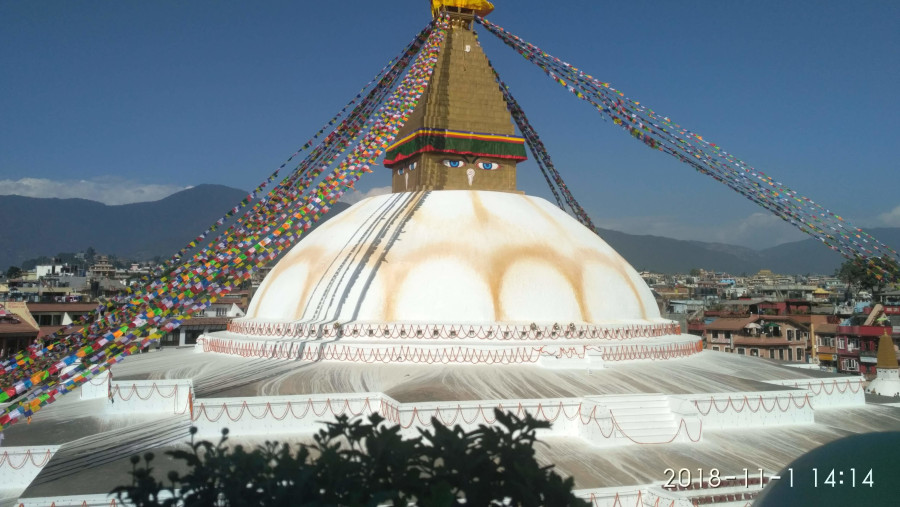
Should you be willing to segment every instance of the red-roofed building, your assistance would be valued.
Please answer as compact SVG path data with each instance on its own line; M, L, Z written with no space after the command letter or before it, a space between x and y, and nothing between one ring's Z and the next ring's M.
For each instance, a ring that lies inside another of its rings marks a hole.
M837 330L839 326L835 324L818 324L814 326L815 344L814 359L817 360L820 367L836 372L838 367L837 340L836 341Z
M57 326L68 325L78 318L89 313L97 308L98 303L28 303L28 307L29 311L36 321L39 326Z
M719 318L706 325L704 336L705 347L711 350L733 353L744 355L789 361L804 362L809 361L809 324L789 316L752 315L748 317L736 318Z
M0 358L9 357L26 348L34 342L39 333L39 328L30 314L25 303L21 302L6 302L0 304Z
M97 308L98 303L28 303L27 307L39 327L41 337L49 335L72 323L80 317L89 313Z
M880 336L886 333L890 336L891 332L891 326L837 326L835 340L838 359L837 364L838 371L842 373L859 373L864 375L868 378L876 378L877 348Z

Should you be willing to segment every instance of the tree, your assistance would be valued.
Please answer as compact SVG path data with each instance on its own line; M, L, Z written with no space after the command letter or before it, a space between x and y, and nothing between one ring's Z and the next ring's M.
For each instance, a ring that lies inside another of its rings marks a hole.
M17 278L21 276L22 271L19 267L15 266L11 266L7 269L6 273L6 277L10 279Z
M589 505L573 495L574 479L561 477L552 470L554 465L540 466L535 458L536 429L551 427L549 422L536 420L527 414L524 419L495 410L496 424L465 432L458 426L451 429L432 418L433 430L419 430L419 437L402 439L399 426L383 426L384 418L377 414L370 415L368 423L342 416L315 435L313 444L299 446L295 453L288 444L270 442L249 452L241 446L226 447L227 429L218 445L205 441L191 443L191 451L167 451L168 455L187 464L189 471L184 475L172 471L167 474L169 488L153 476L152 453L145 454L143 467L138 456L133 457L132 485L115 488L114 493L138 506L177 505L191 506L222 505L346 505L351 506L374 505L499 505L507 501L511 505ZM167 491L172 497L161 501L159 495Z
M695 277L699 277L701 274L701 270L698 268L692 268L689 273L690 276Z
M836 277L848 284L848 291L855 287L869 290L874 295L882 291L888 284L896 281L900 269L895 259L889 256L850 259L842 263L835 273Z

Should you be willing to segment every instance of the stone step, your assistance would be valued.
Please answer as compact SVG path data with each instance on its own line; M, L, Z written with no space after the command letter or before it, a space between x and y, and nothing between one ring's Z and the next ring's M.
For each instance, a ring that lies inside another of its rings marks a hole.
M614 419L621 425L631 425L636 423L646 425L671 425L675 423L676 419L674 415L670 413L664 414L656 414L652 415L646 414L620 415L618 412L614 412Z
M627 408L611 407L607 406L616 417L622 416L643 415L651 416L656 415L671 414L671 410L668 406L664 407L642 408Z
M675 430L679 427L675 426L663 428L632 428L622 427L620 424L621 433L637 440L645 440L649 442L654 442L659 441L664 442L675 436Z
M664 397L659 398L655 397L627 397L629 398L612 399L600 398L597 402L611 407L640 406L668 406L668 398Z

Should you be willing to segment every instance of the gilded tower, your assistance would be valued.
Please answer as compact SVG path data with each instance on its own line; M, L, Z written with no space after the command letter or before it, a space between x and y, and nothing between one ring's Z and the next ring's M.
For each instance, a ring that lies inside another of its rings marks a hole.
M889 334L887 331L881 336L877 350L876 378L870 382L867 390L872 393L884 396L900 396L900 369L893 341Z
M392 192L436 190L481 190L516 191L516 164L525 159L524 139L515 135L515 128L502 95L472 26L475 14L486 15L494 8L490 3L482 0L433 0L432 9L435 16L449 14L451 26L440 53L429 85L393 144L387 148L384 164L392 170Z

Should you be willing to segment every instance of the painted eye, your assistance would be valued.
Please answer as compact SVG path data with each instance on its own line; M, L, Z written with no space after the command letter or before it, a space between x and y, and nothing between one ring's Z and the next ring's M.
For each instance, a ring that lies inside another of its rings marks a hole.
M457 159L446 159L442 161L443 165L453 168L458 168L462 167L465 163L461 160Z
M401 168L400 169L399 168L397 172L399 176L404 174L404 170L405 169Z
M500 168L500 164L499 164L492 162L480 162L476 163L476 165L479 169L488 170L496 170Z
M410 171L410 172L415 170L417 166L417 162L413 162L408 166L407 170Z

